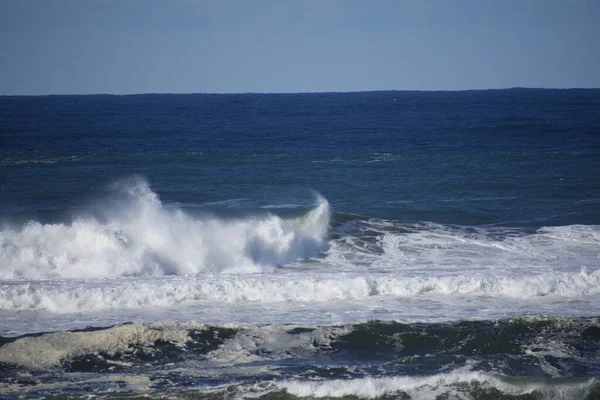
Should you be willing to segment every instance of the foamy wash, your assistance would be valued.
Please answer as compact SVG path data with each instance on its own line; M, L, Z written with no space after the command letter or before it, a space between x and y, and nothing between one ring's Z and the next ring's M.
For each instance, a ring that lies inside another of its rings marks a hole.
M0 97L0 397L8 398L202 398L596 399L600 397L600 180L600 90L511 90L503 91L426 93L392 92L279 95L188 95Z

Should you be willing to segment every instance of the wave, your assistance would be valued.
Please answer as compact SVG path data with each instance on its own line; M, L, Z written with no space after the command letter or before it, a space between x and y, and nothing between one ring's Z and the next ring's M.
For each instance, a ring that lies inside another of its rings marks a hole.
M421 374L430 375L460 368L483 373L496 373L509 376L560 378L576 376L592 378L598 375L600 368L596 355L599 350L600 328L597 318L566 318L520 317L500 320L409 324L379 321L348 325L268 325L234 324L214 326L193 322L183 323L163 322L152 324L126 324L112 327L29 335L13 338L0 338L0 375L12 375L24 369L35 373L62 370L72 372L150 372L168 365L174 368L185 366L203 370L210 369L212 374L226 374L238 367L253 365L275 367L280 374L313 379L331 377L332 373L322 368L344 366L344 371L338 371L339 378L357 378L374 373L383 376L399 374L410 376Z
M340 379L317 381L301 381L295 380L276 384L275 386L284 390L290 397L309 398L355 398L386 399L391 397L396 398L422 400L431 400L455 398L460 399L521 399L525 398L540 399L594 399L598 388L598 381L593 379L573 381L555 382L533 381L511 382L491 374L476 372L452 372L426 376L412 376L347 379Z
M0 395L8 398L27 397L38 398L69 394L69 398L86 398L90 393L107 398L120 398L141 395L148 398L279 398L283 399L312 398L388 398L437 399L443 398L488 399L596 399L600 393L597 377L600 369L596 356L599 350L600 328L597 318L566 318L521 317L510 319L423 324L376 321L350 325L268 325L234 324L214 326L193 322L183 323L127 324L104 328L36 334L12 338L0 337Z
M158 197L143 179L133 179L117 183L115 197L105 205L102 218L79 218L68 224L42 224L32 221L19 230L4 230L0 232L0 279L104 278L126 276L182 275L209 271L218 272L261 272L298 259L316 255L326 249L326 238L329 221L329 206L327 201L319 195L316 207L296 220L286 220L271 214L234 220L225 220L214 217L194 218L177 208L163 206Z
M234 383L216 386L177 387L174 382L161 382L162 387L158 388L154 377L145 375L119 374L97 377L79 376L68 381L45 383L41 382L32 387L18 384L7 385L0 388L0 394L8 395L10 400L27 397L38 398L43 394L53 398L63 398L66 391L69 399L89 399L91 394L83 394L87 391L94 392L94 396L110 400L139 399L195 399L199 400L236 399L254 399L267 400L274 399L289 400L323 398L332 399L382 399L431 400L450 399L473 400L521 400L525 399L546 400L596 400L600 394L600 382L596 379L566 379L562 380L526 379L512 379L490 374L471 372L451 372L427 376L368 377L348 379L290 380L275 380L271 379L254 383Z
M369 219L365 221L345 220L336 228L341 237L331 243L328 261L333 264L347 264L348 260L365 263L376 269L401 269L407 272L421 271L427 274L441 275L454 271L467 271L477 272L494 270L495 275L510 271L514 274L525 275L534 273L545 274L550 271L573 271L588 267L597 268L600 255L600 225L573 225L544 227L537 229L494 227L453 226L427 222L415 223L402 223L386 220Z
M435 296L459 296L529 300L554 296L554 301L600 295L600 270L590 272L583 270L575 273L555 272L529 276L505 277L470 273L451 276L406 276L400 273L389 274L329 273L313 273L307 272L266 275L218 275L153 279L122 279L108 283L102 280L65 282L61 281L24 282L20 281L3 282L0 292L0 310L17 311L45 310L54 313L71 313L163 307L170 307L184 302L197 301L212 305L220 303L231 304L286 302L320 303L338 300L362 300L379 297L383 298L414 299L418 296L437 298Z
M144 180L134 179L118 183L113 198L102 203L100 216L76 219L70 223L43 224L33 221L18 230L0 230L0 280L87 279L138 276L194 275L199 273L242 272L270 272L283 265L318 256L318 266L325 270L349 271L368 270L403 272L405 277L424 275L423 280L437 288L436 279L452 281L460 280L461 272L482 273L465 279L475 284L498 287L497 281L522 278L531 282L533 275L539 276L539 293L561 293L562 282L556 291L543 288L548 279L563 281L575 278L581 268L597 268L600 245L600 227L593 225L576 225L545 227L536 230L530 229L498 227L463 227L430 223L405 223L340 213L334 214L330 224L330 212L327 200L317 195L316 206L299 216L283 217L264 211L254 216L221 218L214 216L195 217L176 205L164 205ZM464 282L458 292L464 292ZM502 289L494 289L498 292L507 293Z
M60 332L38 336L24 337L0 347L0 362L19 365L31 369L43 369L58 365L62 362L70 360L82 355L103 353L114 356L129 351L135 347L149 347L158 342L168 342L182 347L189 338L187 329L182 329L178 327L170 327L159 329L140 324L129 324L100 330L73 332Z

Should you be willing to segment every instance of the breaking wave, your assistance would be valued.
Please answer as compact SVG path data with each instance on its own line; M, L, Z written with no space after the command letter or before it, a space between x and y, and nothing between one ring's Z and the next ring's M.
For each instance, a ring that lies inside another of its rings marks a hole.
M41 282L29 282L15 281L2 283L0 293L0 310L22 311L33 310L43 310L55 313L93 312L120 309L135 309L145 307L170 307L186 301L200 301L209 304L223 303L228 304L254 302L301 302L310 303L340 300L362 300L378 296L409 299L418 296L461 296L531 300L548 296L558 296L564 299L572 299L600 294L600 269L590 273L584 270L580 272L549 272L545 274L517 277L490 276L476 273L453 276L405 276L400 273L393 274L323 273L293 273L255 276L251 275L219 275L181 278L177 277L156 279L121 279L108 285L105 281Z
M457 399L521 399L525 398L540 399L592 399L596 397L592 391L596 392L598 384L594 379L573 381L553 382L533 381L511 382L490 374L475 372L454 372L427 376L404 376L388 377L326 380L320 381L288 381L276 385L294 398L355 398L382 399L395 398L420 400Z
M329 221L329 206L327 201L319 195L316 207L298 219L287 220L271 214L228 220L211 217L196 219L177 208L165 207L143 179L133 179L118 183L115 197L102 218L79 218L70 223L44 224L33 221L18 230L4 230L0 232L0 279L107 278L125 276L152 276L194 274L202 272L260 272L299 259L317 255L326 248L326 238Z

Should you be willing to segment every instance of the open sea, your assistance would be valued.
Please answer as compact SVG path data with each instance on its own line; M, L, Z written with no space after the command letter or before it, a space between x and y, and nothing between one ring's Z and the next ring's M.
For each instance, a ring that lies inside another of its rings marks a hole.
M483 400L600 399L600 90L507 89L503 90L440 92L379 91L362 93L131 95L0 97L0 399L91 399L380 399Z

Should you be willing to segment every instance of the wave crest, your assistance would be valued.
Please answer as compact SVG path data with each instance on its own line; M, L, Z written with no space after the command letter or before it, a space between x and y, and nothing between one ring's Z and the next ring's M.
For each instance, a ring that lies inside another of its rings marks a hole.
M194 301L206 304L220 304L239 305L251 303L289 303L303 302L308 303L319 303L348 300L353 301L377 298L381 300L428 298L435 299L441 297L449 298L494 299L498 300L517 299L533 302L549 296L554 300L570 301L586 296L597 296L600 292L600 270L589 272L583 270L579 272L549 273L525 277L497 277L475 274L434 277L408 277L401 274L379 274L372 276L348 273L324 274L276 274L267 278L263 276L224 275L187 278L157 279L138 278L121 280L108 285L106 281L82 282L9 282L4 284L0 293L0 310L24 311L43 310L55 313L75 313L162 307L172 307L180 303Z
M232 220L226 220L210 217L196 219L176 208L164 208L158 196L142 178L121 182L116 185L116 195L104 218L78 218L71 223L43 224L32 221L19 230L5 230L0 232L0 279L103 278L125 276L149 276L195 274L202 272L261 272L298 259L317 255L325 249L327 229L329 222L329 206L327 201L319 195L317 206L299 220L287 220L271 214Z

